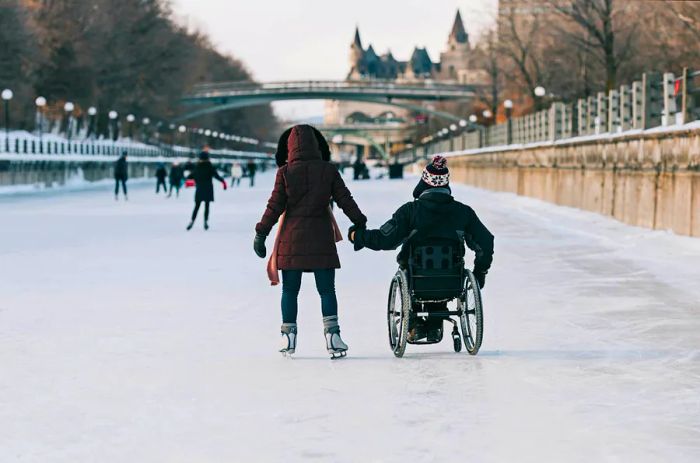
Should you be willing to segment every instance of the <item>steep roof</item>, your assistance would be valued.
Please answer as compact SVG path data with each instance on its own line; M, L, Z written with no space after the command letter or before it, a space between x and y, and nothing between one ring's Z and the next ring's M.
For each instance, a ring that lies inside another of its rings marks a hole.
M355 34L353 44L360 48L361 49L363 49L358 26L356 26Z
M463 22L460 12L458 8L452 29L449 38L450 41L454 41L458 43L468 43L468 36L464 27Z

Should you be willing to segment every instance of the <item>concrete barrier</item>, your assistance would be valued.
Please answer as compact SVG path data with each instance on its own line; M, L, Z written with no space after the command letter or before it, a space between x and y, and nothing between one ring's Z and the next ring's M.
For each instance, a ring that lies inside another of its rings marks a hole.
M571 139L566 141L486 150L482 152L449 153L452 180L496 191L505 191L536 198L557 204L591 211L610 216L628 224L655 229L671 230L679 235L700 236L700 129L695 128L687 130L649 131L623 136L583 139Z

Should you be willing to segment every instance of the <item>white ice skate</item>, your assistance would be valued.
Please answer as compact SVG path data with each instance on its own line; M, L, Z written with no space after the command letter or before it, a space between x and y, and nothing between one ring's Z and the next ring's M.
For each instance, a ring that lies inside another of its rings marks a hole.
M335 359L345 357L348 349L347 343L345 344L340 335L340 329L337 320L337 315L323 318L324 326L324 331L326 342L327 351L331 355L331 359Z
M280 351L285 357L289 357L295 353L297 336L297 327L296 323L284 323L281 328L281 346Z

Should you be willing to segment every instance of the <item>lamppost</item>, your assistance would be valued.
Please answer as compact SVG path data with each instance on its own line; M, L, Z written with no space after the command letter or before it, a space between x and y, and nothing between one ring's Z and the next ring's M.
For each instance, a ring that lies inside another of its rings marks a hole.
M96 118L97 110L94 106L88 107L89 122L87 136L87 138L95 138L96 132Z
M135 119L135 117L133 114L129 114L125 117L128 123L128 135L131 140L133 140L133 127Z
M147 130L149 125L151 121L148 117L144 117L142 120L142 133L141 138L147 142L148 142L148 137Z
M187 130L186 126L182 125L181 124L178 128L178 131L180 134L185 134ZM187 141L185 140L185 136L183 135L183 143L188 145Z
M117 111L113 110L109 111L108 116L110 121L111 137L114 142L116 142L118 138L118 125L117 118L118 120L118 115Z
M66 132L68 141L70 144L72 134L73 126L73 120L72 113L74 109L74 104L69 101L64 104L64 110L66 114L67 119Z
M10 121L9 102L13 97L13 93L11 89L4 89L0 95L4 102L5 127L5 150L9 153L9 129Z
M476 114L473 114L469 116L469 122L476 126L477 129L479 133L479 139L478 146L480 149L483 145L483 127L479 125L477 125L478 118Z
M512 144L512 114L513 104L512 100L508 99L503 102L505 111L507 126L507 143L508 145Z
M546 95L546 91L544 87L540 86L537 86L533 91L536 98L535 99L535 106L538 112L541 108L541 99Z
M40 96L35 99L35 104L37 109L36 116L36 122L35 124L39 134L40 142L41 143L43 136L43 108L47 105L47 100L42 96Z

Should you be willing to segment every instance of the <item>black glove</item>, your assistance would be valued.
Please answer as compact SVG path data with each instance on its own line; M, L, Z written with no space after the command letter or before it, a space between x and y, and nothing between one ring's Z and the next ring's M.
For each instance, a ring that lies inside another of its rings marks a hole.
M266 249L265 244L266 236L261 234L256 234L254 241L254 250L257 255L261 258L265 258L266 254Z
M472 272L475 278L476 279L480 289L483 289L485 285L486 271L480 271L474 270Z
M354 243L356 238L356 233L359 228L358 226L354 225L353 225L349 227L348 234L348 240L352 243Z

